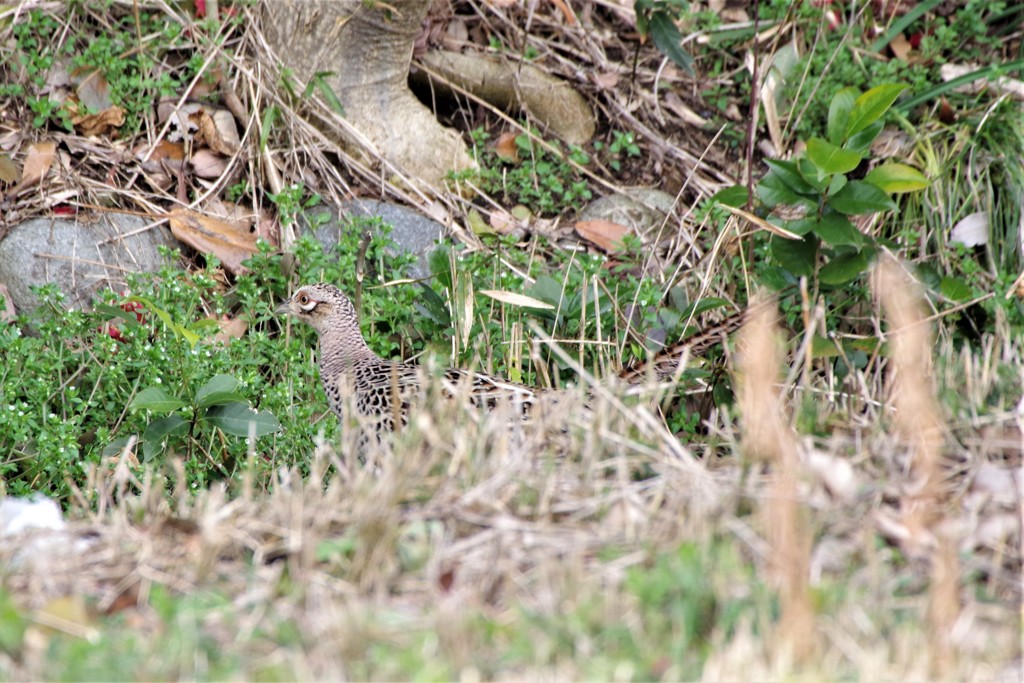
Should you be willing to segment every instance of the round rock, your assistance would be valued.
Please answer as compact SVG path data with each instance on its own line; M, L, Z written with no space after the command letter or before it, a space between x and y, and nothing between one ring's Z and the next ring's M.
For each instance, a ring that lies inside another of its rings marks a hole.
M331 220L317 227L314 234L326 250L336 248L342 231L353 229L350 217L378 217L393 228L390 236L399 252L416 255L417 261L410 266L410 277L420 279L431 276L426 256L443 236L444 226L439 222L405 206L369 199L357 199L344 202L339 208L324 204L308 211L312 214L325 209L331 214ZM309 219L299 219L308 224Z
M126 274L134 272L156 272L165 261L158 251L160 246L177 247L177 243L164 225L143 229L152 222L139 217L112 213L103 215L91 222L72 219L36 218L15 226L0 243L0 283L6 284L14 304L22 312L30 311L41 303L31 287L55 283L65 295L64 306L74 309L88 308L97 292L107 288L124 289Z

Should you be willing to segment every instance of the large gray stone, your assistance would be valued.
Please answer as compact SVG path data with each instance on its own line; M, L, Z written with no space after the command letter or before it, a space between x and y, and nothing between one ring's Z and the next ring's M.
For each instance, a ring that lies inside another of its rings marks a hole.
M333 217L330 221L317 227L314 234L327 250L336 248L343 230L352 230L350 216L380 217L383 222L393 226L391 238L401 252L416 255L418 260L410 268L409 276L418 279L430 277L427 255L443 236L444 228L440 223L408 207L370 199L357 199L344 202L339 208L326 205L318 206L310 210L310 214L322 213L326 209Z
M139 217L113 213L100 215L96 220L45 218L32 219L14 227L0 243L0 283L6 284L18 311L27 312L38 306L39 302L31 287L55 282L65 295L64 306L75 309L88 308L97 292L106 288L124 289L126 274L132 272L155 272L163 263L158 246L179 247L164 225L141 230L151 222Z

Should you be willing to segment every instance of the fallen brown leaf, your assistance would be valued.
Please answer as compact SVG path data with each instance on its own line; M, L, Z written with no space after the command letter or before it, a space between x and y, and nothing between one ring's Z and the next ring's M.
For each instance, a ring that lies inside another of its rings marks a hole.
M247 329L247 321L238 317L232 318L226 315L215 319L221 330L214 336L214 340L227 344L233 339L242 337Z
M76 85L75 93L79 102L90 110L98 112L106 110L114 106L110 96L110 86L105 76L101 70L88 68L76 68L70 74L71 81Z
M125 118L125 110L115 105L96 114L76 114L77 107L69 107L72 111L71 120L79 133L86 137L102 135L123 125Z
M501 159L510 163L516 163L519 161L518 150L515 140L517 135L513 132L506 132L499 136L494 146L495 153Z
M192 156L190 162L196 175L201 178L214 179L221 177L227 169L227 159L212 150L203 148L196 151Z
M174 142L164 139L156 144L149 158L153 161L161 161L165 159L173 161L180 161L184 159L184 145L179 142Z
M46 176L56 155L56 143L45 141L34 143L29 147L22 173L22 186L26 187L38 183Z
M0 154L0 181L10 184L17 183L20 178L20 173L17 166L8 154Z
M604 251L610 253L620 250L622 246L622 240L631 231L628 227L614 222L603 220L578 221L574 226L578 235Z
M46 176L56 156L56 143L42 140L31 145L28 150L23 168L21 181L11 194L16 194L22 190L38 183Z
M168 214L172 234L180 241L203 253L211 253L219 259L227 270L235 274L243 271L242 262L258 251L255 233L245 226L234 222L220 220L187 210L177 210Z
M219 154L226 156L231 156L239 150L240 142L234 120L228 110L204 108L191 115L190 119L198 125L198 133L195 138L200 145L204 144Z
M902 33L898 34L890 41L889 46L896 58L902 61L907 61L910 54L913 50L912 45Z

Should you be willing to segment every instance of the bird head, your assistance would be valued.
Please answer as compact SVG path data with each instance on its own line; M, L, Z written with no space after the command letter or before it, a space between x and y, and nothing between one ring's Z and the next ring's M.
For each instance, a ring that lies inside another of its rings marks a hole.
M333 329L341 331L354 328L358 334L358 318L353 304L338 288L329 284L322 283L303 286L296 290L291 297L277 308L277 313L287 313L310 325L320 333Z

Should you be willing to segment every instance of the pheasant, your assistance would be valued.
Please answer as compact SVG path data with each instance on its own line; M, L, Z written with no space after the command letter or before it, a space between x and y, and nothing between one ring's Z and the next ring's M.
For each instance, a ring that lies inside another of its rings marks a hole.
M331 409L339 418L343 416L344 396L352 396L355 410L378 434L393 431L396 425L405 425L411 404L421 392L421 371L417 365L382 358L372 351L361 334L356 310L351 301L335 286L328 284L314 284L301 287L277 309L279 313L289 313L318 331L320 348L319 367L321 380ZM443 372L443 391L449 397L459 395L460 387L476 407L493 408L501 402L511 404L524 416L538 402L542 391L482 373L450 368ZM620 380L634 384L639 383L652 374L660 378L670 377L686 349L693 355L699 355L740 327L749 315L747 310L728 317L716 325L669 346L641 365L624 369L619 375Z
M350 300L335 286L328 284L314 284L301 287L277 309L279 313L289 313L318 331L320 348L319 361L320 376L331 410L343 418L344 397L351 396L354 409L368 425L379 433L393 431L396 425L404 425L412 402L421 391L421 370L414 364L381 358L369 347L361 333L356 311ZM492 409L503 400L524 414L536 402L538 390L482 373L450 368L443 372L443 392L450 397L465 392L475 406Z

